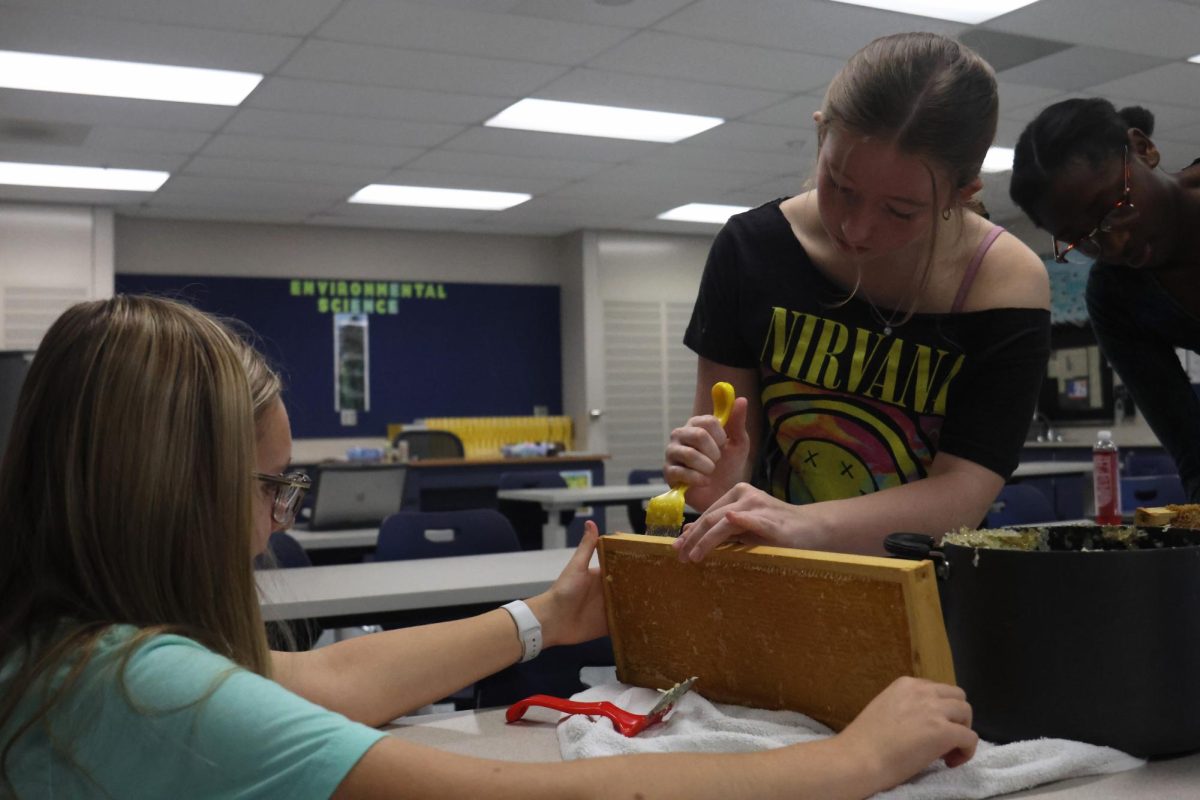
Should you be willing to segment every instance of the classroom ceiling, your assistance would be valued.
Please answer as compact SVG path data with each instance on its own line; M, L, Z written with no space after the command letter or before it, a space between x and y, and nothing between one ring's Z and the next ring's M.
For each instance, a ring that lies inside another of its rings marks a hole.
M717 226L655 220L657 214L687 202L751 205L800 190L813 165L814 137L811 117L830 78L852 53L875 36L897 31L930 30L962 37L992 61L999 71L1001 114L997 144L1012 147L1021 129L1045 104L1072 96L1103 95L1119 104L1143 103L1158 116L1157 139L1169 170L1200 156L1200 66L1185 60L1200 52L1200 0L1042 0L977 27L817 0L135 0L0 0L0 49L262 72L267 77L237 108L0 89L0 160L166 170L172 177L154 194L0 186L0 200L110 204L122 215L180 219L223 220L553 236L581 229L712 233ZM726 123L674 145L486 128L483 121L524 96L720 116ZM533 200L496 213L347 204L348 196L370 182L529 192ZM985 200L998 222L1016 218L1004 174L985 176Z

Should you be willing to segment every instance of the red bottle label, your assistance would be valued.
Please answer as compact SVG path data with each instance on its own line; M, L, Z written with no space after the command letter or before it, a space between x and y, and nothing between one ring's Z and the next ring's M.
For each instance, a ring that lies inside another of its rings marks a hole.
M1103 525L1115 525L1121 523L1120 491L1118 468L1118 453L1114 450L1095 450L1093 454L1093 470L1096 523Z

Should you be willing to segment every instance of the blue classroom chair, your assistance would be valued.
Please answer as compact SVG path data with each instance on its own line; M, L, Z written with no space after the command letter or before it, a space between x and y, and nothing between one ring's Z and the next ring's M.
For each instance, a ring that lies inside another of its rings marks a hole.
M1138 507L1151 507L1186 503L1187 499L1179 475L1124 476L1120 479L1122 512L1130 515Z
M508 520L495 509L465 509L456 511L401 511L386 518L382 523L373 560L380 561L446 557L518 551L520 547L516 534Z
M1032 486L1018 483L1004 485L985 518L985 525L990 528L1039 523L1055 521L1057 517L1050 499L1041 491Z
M270 621L266 623L268 641L271 649L303 651L312 649L323 630L319 622L310 618L284 621ZM276 568L287 569L313 566L307 553L295 538L283 531L276 531L271 534L268 541L267 552L254 558L254 569L262 570Z
M431 429L416 429L400 432L393 440L393 447L402 442L407 443L409 460L448 458L460 458L464 456L465 449L460 437L450 431Z
M1126 460L1124 474L1131 477L1169 475L1177 475L1178 469L1174 460L1168 453L1141 453L1135 452L1130 454Z

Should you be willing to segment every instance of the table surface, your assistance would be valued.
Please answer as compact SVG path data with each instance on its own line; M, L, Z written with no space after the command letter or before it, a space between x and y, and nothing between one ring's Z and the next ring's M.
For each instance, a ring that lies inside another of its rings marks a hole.
M387 728L390 733L406 740L465 755L511 761L541 762L561 760L554 722L559 715L542 709L534 709L527 717L530 721L509 725L505 723L502 708L483 711L414 716L400 719ZM1115 774L1062 781L1003 796L1013 798L1042 798L1046 800L1194 800L1200 796L1200 753L1183 757L1154 761L1141 768Z
M1089 460L1085 461L1062 461L1026 462L1019 464L1011 478L1043 477L1048 476L1078 474L1090 474L1093 470L1093 462Z
M533 502L549 506L572 506L599 504L619 504L631 501L648 499L666 491L668 487L662 483L625 485L614 484L586 487L555 487L500 490L497 494L498 499Z
M500 455L475 457L411 459L406 464L411 468L472 467L504 465L534 464L547 465L593 461L605 461L612 457L607 454L597 454L581 452L568 452L555 456L536 456L515 458L505 457Z
M260 571L256 575L260 591L263 617L268 620L332 617L502 602L531 596L547 589L565 566L573 552L570 548L430 559L340 565Z
M555 510L588 505L618 504L636 500L648 499L666 490L665 484L610 485L572 488L545 488L506 490L499 491L497 496L501 499L534 502ZM374 548L378 538L378 527L312 531L299 524L288 531L305 550L344 548Z
M298 525L286 531L306 550L345 548L372 548L376 546L379 534L379 527L312 531Z

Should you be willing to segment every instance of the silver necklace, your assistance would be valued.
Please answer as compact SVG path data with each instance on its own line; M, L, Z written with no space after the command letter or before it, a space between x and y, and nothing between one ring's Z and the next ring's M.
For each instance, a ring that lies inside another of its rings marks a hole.
M865 294L861 296L867 303L873 315L878 321L882 327L883 334L890 337L893 333L894 329L900 325L904 324L907 320L897 323L896 319L902 315L900 311L894 309L890 317L885 317Z

